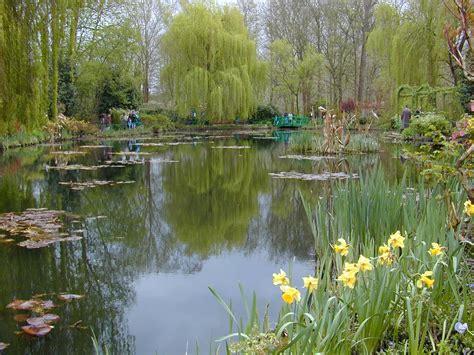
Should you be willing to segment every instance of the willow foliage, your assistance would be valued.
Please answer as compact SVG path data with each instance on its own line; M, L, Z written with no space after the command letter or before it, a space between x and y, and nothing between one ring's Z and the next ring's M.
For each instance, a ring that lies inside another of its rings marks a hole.
M189 115L191 111L196 111L207 120L212 121L232 120L237 117L246 120L254 110L258 85L263 81L263 65L256 60L256 46L254 41L250 39L241 14L237 9L226 7L222 9L217 7L209 8L202 4L192 4L185 7L183 11L174 18L170 27L163 39L163 47L168 63L162 71L162 81L168 88L178 112L183 116Z
M381 74L375 85L388 94L395 92L397 87L405 84L414 85L421 85L427 83L434 87L442 84L442 77L443 67L447 61L447 56L444 39L442 33L446 17L446 9L436 0L414 0L408 2L408 6L404 11L400 12L393 6L387 3L381 3L375 10L375 26L369 37L368 44L369 52L378 62L381 69Z

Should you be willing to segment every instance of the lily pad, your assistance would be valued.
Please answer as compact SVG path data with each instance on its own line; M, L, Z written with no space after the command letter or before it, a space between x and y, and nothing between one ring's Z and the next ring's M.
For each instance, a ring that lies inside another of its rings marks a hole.
M325 181L333 179L339 180L344 179L351 179L349 178L355 179L359 177L357 174L353 174L349 175L345 173L341 172L335 173L326 172L319 174L308 174L291 171L290 172L270 173L268 174L274 178L285 179L297 179L304 180L309 181L307 180Z
M21 327L23 331L27 334L38 337L41 337L46 335L50 333L53 328L54 327L46 324L45 324L38 326L30 325Z
M66 301L76 300L80 299L84 297L84 295L68 294L59 294L58 297L59 300Z
M82 155L86 154L85 152L77 151L53 151L49 153L51 154L60 155Z
M36 300L30 300L26 301L19 299L17 299L7 305L6 308L9 308L17 310L31 310L39 306L40 302Z
M26 322L30 325L34 326L39 327L45 324L55 323L59 321L60 319L61 318L57 315L53 314L46 314L40 317L32 317L27 319Z
M21 236L27 239L16 244L19 246L31 249L45 247L51 244L62 241L69 241L78 240L76 235L73 237L66 233L61 232L63 225L61 217L66 215L64 211L58 211L43 209L28 209L21 213L10 213L0 214L0 229L7 231L11 236ZM3 243L9 240L8 239L0 239Z
M215 149L237 149L235 150L244 149L249 149L252 147L248 146L213 146L210 148Z
M280 159L286 159L305 160L318 161L330 159L334 159L336 157L320 156L313 156L295 155L287 155L283 156L279 156Z
M94 188L98 186L112 186L126 184L132 184L136 182L134 181L115 181L95 180L91 180L93 181L79 182L64 182L66 181L59 182L60 185L69 186L71 189L76 190L82 190L86 188Z

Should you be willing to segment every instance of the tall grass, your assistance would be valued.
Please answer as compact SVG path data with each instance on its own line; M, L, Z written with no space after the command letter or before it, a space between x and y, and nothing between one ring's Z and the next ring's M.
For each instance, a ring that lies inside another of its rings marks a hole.
M233 328L239 323L238 331L221 339L229 342L229 349L245 353L285 353L289 354L332 353L340 354L385 352L418 354L426 352L459 353L469 341L453 331L455 322L465 320L469 315L465 308L472 302L472 296L463 278L466 274L462 245L456 232L447 228L447 207L441 190L427 188L421 182L410 189L404 180L389 185L380 170L358 182L348 181L334 185L332 194L311 208L305 203L308 218L312 228L316 255L314 276L319 279L318 288L312 291L302 289L304 297L290 305L282 301L280 315L265 315L276 319L276 325L272 330L258 321L256 305L252 306L245 326L219 296L216 290L211 290L229 314ZM346 262L357 263L360 254L370 259L374 269L369 271L358 270L354 289L335 279L345 273ZM389 254L394 258L390 265L383 265L379 247L388 243L389 236L399 229L405 238L403 248L391 246ZM346 256L334 252L333 247L341 237L350 245ZM433 288L426 284L418 285L421 275L427 271L432 272ZM443 246L441 255L431 255L429 251L433 242ZM291 286L300 287L303 282L290 279Z
M361 153L374 153L380 151L380 146L376 138L368 135L356 134L351 136L350 140L348 145L344 147L342 146L339 147L340 150L336 152L327 152L325 144L325 138L320 135L312 135L302 134L292 136L290 142L290 148L293 152L302 154L307 153L325 154L350 153L358 154Z

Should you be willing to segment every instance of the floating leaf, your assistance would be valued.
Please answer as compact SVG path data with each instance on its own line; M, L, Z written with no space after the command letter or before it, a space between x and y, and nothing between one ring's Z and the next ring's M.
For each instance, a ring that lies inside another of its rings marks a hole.
M58 315L54 314L48 314L50 313L43 315L42 318L44 318L47 323L55 323L59 321L60 319L60 317Z
M252 147L248 146L213 146L210 148L217 149L249 149Z
M0 342L0 351L4 350L10 345L7 343Z
M279 156L280 159L286 159L305 160L318 161L331 159L335 159L337 157L325 156L313 156L295 155L287 155L283 156Z
M30 335L40 337L44 336L50 333L53 328L52 326L45 324L38 326L30 325L21 327L24 332Z
M80 299L84 297L84 295L68 294L59 294L57 298L63 301L68 301Z
M313 180L324 181L335 179L348 179L350 178L355 179L359 177L357 174L353 174L349 175L341 172L335 173L326 172L319 174L305 174L292 171L290 172L270 173L268 174L274 178L287 179Z
M52 314L46 314L40 317L36 317L28 318L26 321L28 324L34 326L39 327L45 324L54 323L59 321L60 317L58 315Z
M41 305L44 309L51 309L55 307L56 307L54 303L52 302L54 301L48 300L47 301L43 301Z

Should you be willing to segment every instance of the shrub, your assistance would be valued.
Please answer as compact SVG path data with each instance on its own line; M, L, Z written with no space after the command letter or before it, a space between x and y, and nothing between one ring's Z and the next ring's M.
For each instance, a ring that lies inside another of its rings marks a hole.
M414 133L424 136L431 136L436 133L440 133L444 135L450 134L452 126L448 119L442 115L433 113L427 113L417 117L411 119L410 126Z
M119 125L117 124L121 124L121 119L124 114L127 114L128 116L128 110L117 108L113 108L109 111L111 112L112 124Z
M401 127L401 121L400 116L396 114L391 117L390 124L390 128L395 130L399 130Z
M159 131L172 129L176 126L174 124L170 119L170 118L163 114L149 114L145 113L141 115L141 120L144 126L149 127L151 127L154 132L158 132Z
M405 139L412 139L415 135L415 133L412 127L408 127L402 131L402 137Z
M272 122L272 121L275 116L279 116L280 114L279 110L274 106L270 104L266 105L258 105L257 108L256 112L249 118L249 123L259 123Z

